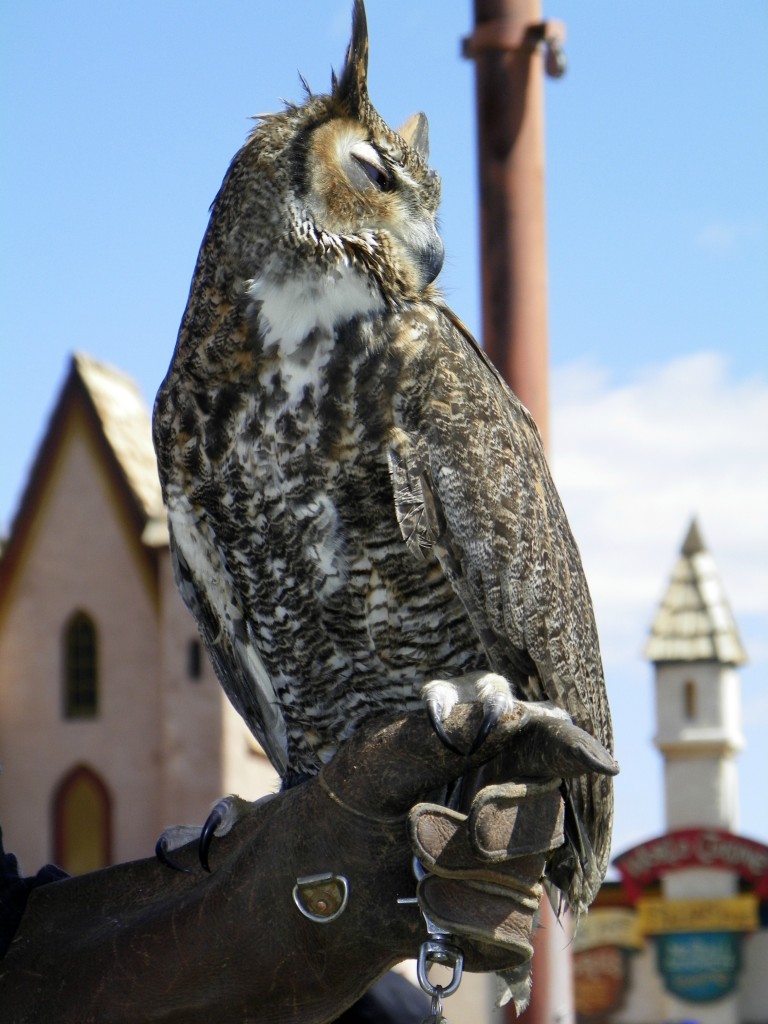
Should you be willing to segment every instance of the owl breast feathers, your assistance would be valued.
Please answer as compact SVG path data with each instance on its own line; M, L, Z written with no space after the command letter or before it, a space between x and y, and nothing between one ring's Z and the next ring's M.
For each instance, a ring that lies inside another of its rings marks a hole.
M287 783L317 771L362 719L376 711L418 708L424 683L490 671L504 676L515 696L552 701L611 749L611 728L594 617L581 562L531 418L433 287L444 253L435 225L441 185L428 166L427 119L417 114L396 134L381 120L368 99L366 18L358 0L347 61L331 92L262 119L232 162L212 209L172 362L156 400L154 437L168 514L175 573L183 598L194 613L221 683ZM607 865L612 812L611 779L589 775L570 784L572 803L595 853L595 876L584 883L588 903Z

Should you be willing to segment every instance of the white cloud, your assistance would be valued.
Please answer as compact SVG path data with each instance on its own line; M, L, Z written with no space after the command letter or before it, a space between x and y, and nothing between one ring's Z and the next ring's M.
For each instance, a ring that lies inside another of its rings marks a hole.
M692 516L697 515L705 540L715 556L736 613L767 613L768 601L765 573L768 562L768 381L759 378L732 380L722 355L703 353L645 369L627 383L616 385L598 368L579 365L557 368L553 374L552 403L553 470L586 563L597 603L606 605L606 613L614 616L632 609L651 616Z
M693 239L695 247L712 255L718 256L728 254L735 250L741 242L760 237L761 229L758 224L719 220L703 224L696 232Z
M649 628L692 517L697 516L703 537L714 557L752 662L744 672L747 750L740 760L745 832L759 835L766 832L759 810L765 797L751 790L768 770L766 748L758 733L765 714L764 687L768 679L768 407L768 380L759 377L735 379L721 354L703 353L644 368L627 382L615 383L601 367L583 363L557 367L552 374L552 469L583 556L596 610L623 771L617 786L616 849L626 846L634 829L653 830L637 820L638 801L661 763L650 741L655 730L651 668L643 663L642 652ZM651 790L644 799L658 801L662 795Z

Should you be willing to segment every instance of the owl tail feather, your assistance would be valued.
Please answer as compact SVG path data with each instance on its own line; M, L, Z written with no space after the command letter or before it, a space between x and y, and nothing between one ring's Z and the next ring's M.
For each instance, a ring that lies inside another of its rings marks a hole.
M530 961L515 968L496 973L497 989L497 996L496 1000L497 1006L502 1007L511 1001L518 1017L527 1009L530 1001L532 987L531 964Z
M592 845L575 807L569 785L564 781L561 786L565 807L565 842L551 857L546 870L547 890L553 909L558 917L562 914L565 905L570 908L577 922L581 914L586 911L595 894L595 880L599 878L599 871Z

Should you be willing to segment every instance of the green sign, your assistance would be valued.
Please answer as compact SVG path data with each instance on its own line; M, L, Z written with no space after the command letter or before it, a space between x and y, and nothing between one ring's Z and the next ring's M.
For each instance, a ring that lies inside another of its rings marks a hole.
M724 997L734 990L741 965L741 935L731 932L662 934L655 938L659 970L663 977L667 990L681 999L692 1002L710 1002Z

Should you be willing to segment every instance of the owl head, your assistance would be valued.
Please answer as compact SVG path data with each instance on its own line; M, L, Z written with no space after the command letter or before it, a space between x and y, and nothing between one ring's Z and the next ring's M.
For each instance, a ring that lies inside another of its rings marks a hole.
M204 244L217 263L219 276L227 271L241 280L266 273L275 278L292 275L309 264L325 272L341 261L358 267L375 281L384 300L394 302L422 293L440 272L444 249L435 222L440 193L440 179L428 166L428 124L424 114L414 114L398 132L391 129L374 109L367 90L368 36L364 0L354 0L352 35L341 74L333 75L330 95L309 95L301 106L290 104L280 113L259 116L256 128L234 159L213 206L209 233Z

